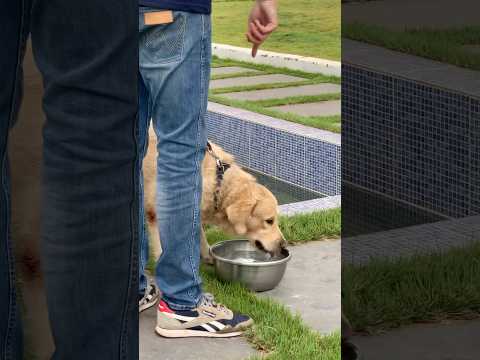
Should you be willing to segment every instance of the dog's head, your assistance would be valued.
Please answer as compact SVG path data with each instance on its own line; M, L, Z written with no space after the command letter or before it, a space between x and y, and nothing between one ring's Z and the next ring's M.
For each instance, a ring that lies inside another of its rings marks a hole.
M253 181L244 195L248 194L250 196L239 196L226 210L228 221L236 234L244 236L254 245L258 248L273 255L278 255L287 244L279 227L278 203L274 195L265 187Z

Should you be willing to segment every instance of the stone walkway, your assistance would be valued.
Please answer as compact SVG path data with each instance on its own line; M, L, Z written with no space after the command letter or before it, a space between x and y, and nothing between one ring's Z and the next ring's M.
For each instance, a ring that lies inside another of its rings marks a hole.
M294 313L298 312L305 322L314 329L322 333L330 333L340 328L340 240L313 242L291 247L292 258L282 281L277 288L257 295L271 297L284 304ZM156 360L160 358L167 360L238 360L245 359L257 353L243 337L228 339L167 339L157 336L154 331L156 313L155 308L144 312L140 316L140 360Z
M477 337L480 331L480 320L463 320L461 321L447 321L437 324L423 324L413 325L390 331L384 334L371 336L354 336L352 340L359 347L364 359L373 360L403 360L410 359L433 360L475 360L479 359L480 349L480 344Z
M268 84L285 83L291 83L300 82L304 80L303 78L288 75L278 74L271 74L269 75L264 75L248 76L229 78L214 80L210 81L210 88L213 89L233 87L240 86L248 86Z
M306 96L316 96L332 94L340 94L341 89L340 85L331 83L309 84L302 84L306 79L301 77L282 74L266 74L260 71L240 66L227 66L212 68L212 76L222 75L222 79L215 79L210 82L210 88L216 90L226 88L235 87L250 86L254 87L258 85L264 87L269 85L282 84L280 88L254 89L247 91L232 92L220 94L221 97L232 100L250 101L284 99L286 98ZM340 100L332 100L330 101L307 101L304 103L272 106L267 108L281 112L307 117L340 115Z
M249 100L253 101L258 100L268 100L280 98L299 96L305 96L320 95L334 93L340 93L341 88L340 85L334 84L326 83L324 84L318 84L298 86L294 86L282 88L250 91L227 93L222 95L227 98L237 100Z
M331 241L320 241L291 247L292 258L282 282L274 289L257 295L270 297L285 305L294 313L299 313L307 325L323 334L328 334L340 328L341 300L340 290L341 286L341 243L338 239Z
M287 113L294 113L298 115L307 116L329 116L336 115L340 114L340 110L341 108L339 99L332 101L327 101L308 103L288 105L276 106L271 108L275 110Z

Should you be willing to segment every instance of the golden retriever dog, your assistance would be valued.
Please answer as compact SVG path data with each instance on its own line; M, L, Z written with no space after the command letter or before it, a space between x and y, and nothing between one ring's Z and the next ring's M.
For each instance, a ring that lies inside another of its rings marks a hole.
M245 237L256 247L273 255L279 254L287 244L279 227L278 204L274 195L265 187L257 182L255 178L236 164L232 155L226 152L219 146L211 143L212 152L206 152L202 166L203 190L201 204L201 216L203 225L207 224L216 225L228 233ZM143 161L145 201L144 202L147 226L150 237L150 249L157 260L161 253L161 248L158 230L155 206L156 200L156 166L157 148L156 135L151 127L149 133L149 144L146 156ZM215 206L215 192L217 188L216 174L217 169L215 156L224 163L230 166L225 172L217 193L217 206ZM209 246L202 227L201 248L201 255L203 262L212 263Z

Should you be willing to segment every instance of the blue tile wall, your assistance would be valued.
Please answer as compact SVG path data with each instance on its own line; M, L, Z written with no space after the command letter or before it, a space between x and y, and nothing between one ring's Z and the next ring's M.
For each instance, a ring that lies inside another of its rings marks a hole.
M344 64L342 70L342 162L342 179L352 184L363 187L402 201L452 217L461 217L478 213L480 192L478 165L480 133L478 102L467 96L413 81Z
M226 115L209 111L206 116L207 130L209 139L221 146L227 151L233 154L242 165L299 186L327 195L338 195L341 191L340 180L341 147L337 145L317 139L285 131Z
M222 146L226 151L234 155L238 163L244 166L248 166L250 155L249 138L251 127L245 126L235 118L226 116L219 116L219 114L209 112L207 119L207 134L209 139L215 143Z
M471 179L472 181L470 193L471 201L470 213L473 215L480 215L480 100L472 100L471 107L471 136L470 140L471 148Z
M341 190L341 183L339 175L341 170L340 153L338 146L332 144L328 144L309 138L305 138L305 163L306 167L305 176L305 188L312 188L323 189L323 192L329 194L340 194Z
M276 156L275 143L275 139L276 130L259 124L252 124L251 127L252 128L250 140L250 161L249 165L251 168L266 174L275 175L275 160Z
M305 142L304 137L300 137L283 131L276 134L276 148L278 149L276 159L276 169L275 176L294 184L304 187L305 185Z
M392 159L395 150L394 127L394 82L392 78L374 72L343 65L342 75L342 103L342 178L366 187L373 187L379 191L393 196L394 188L393 181L395 176L393 164L386 159Z

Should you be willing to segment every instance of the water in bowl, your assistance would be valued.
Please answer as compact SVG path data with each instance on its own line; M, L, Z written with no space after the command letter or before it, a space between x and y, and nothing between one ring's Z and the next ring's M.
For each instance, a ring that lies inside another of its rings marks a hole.
M234 250L236 251L233 251L230 258L234 261L236 261L244 263L250 263L263 262L270 261L272 258L270 254L259 251L238 250Z

